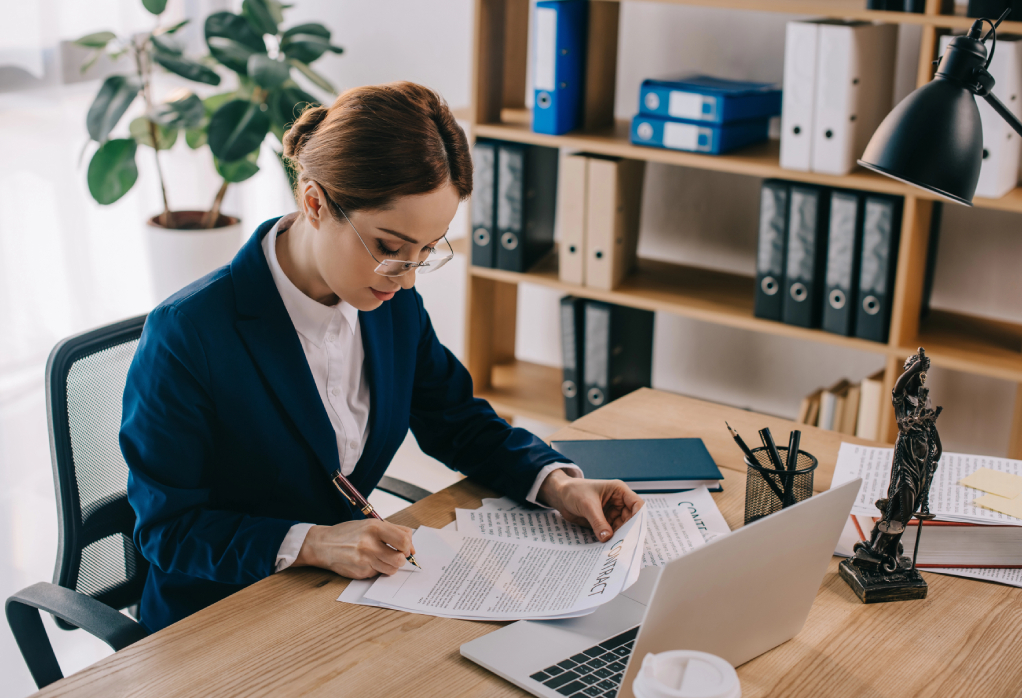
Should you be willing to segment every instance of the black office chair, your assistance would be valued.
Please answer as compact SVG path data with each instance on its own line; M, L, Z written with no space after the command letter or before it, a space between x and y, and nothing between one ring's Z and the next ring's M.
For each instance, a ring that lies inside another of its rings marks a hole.
M136 618L149 565L132 543L135 515L125 496L128 470L120 451L118 436L126 375L144 325L143 315L64 339L51 351L46 370L47 409L59 526L58 554L53 583L39 582L8 597L5 607L10 628L39 689L63 677L40 616L40 611L51 613L58 627L65 630L84 629L117 651L149 635L143 626L118 610L125 609ZM384 477L378 489L414 503L431 492L394 478Z

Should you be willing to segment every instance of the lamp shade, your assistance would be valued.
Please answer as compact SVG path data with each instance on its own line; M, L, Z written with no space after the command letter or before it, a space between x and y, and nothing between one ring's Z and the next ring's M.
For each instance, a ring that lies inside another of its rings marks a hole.
M936 79L917 89L905 98L888 114L870 140L859 163L864 167L930 191L953 201L970 206L978 181L982 162L983 140L979 111L973 93L956 81L943 79L939 74Z

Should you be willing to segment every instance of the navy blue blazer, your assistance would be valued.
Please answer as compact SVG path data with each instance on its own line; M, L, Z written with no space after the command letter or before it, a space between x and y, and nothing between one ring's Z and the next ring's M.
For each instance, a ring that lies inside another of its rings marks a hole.
M336 491L328 476L340 467L335 434L318 393L297 334L273 280L260 241L276 222L264 222L231 262L161 303L148 317L128 375L124 395L120 445L129 469L128 498L137 516L133 542L151 564L141 603L141 621L154 632L271 574L280 545L291 526L300 522L329 525L361 517ZM563 458L530 432L508 426L485 401L473 397L472 380L463 365L438 341L418 292L403 289L374 312L359 312L371 401L368 442L349 480L366 496L375 488L410 427L424 453L503 493L523 501L540 469Z

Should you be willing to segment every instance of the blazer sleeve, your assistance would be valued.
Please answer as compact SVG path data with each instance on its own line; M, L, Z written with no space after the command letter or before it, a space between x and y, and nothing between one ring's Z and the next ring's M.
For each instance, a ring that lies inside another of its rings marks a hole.
M210 470L213 466L215 411L205 350L193 325L181 310L172 305L158 308L149 315L128 375L124 394L120 446L129 469L127 496L137 518L134 533L135 545L149 562L161 570L229 584L250 584L273 573L278 548L295 521L253 516L211 507Z
M474 479L520 501L524 501L537 476L545 465L569 461L527 430L513 427L499 417L485 400L474 397L472 379L466 368L437 338L418 292L414 291L420 322L420 334L409 425L421 449L427 454Z

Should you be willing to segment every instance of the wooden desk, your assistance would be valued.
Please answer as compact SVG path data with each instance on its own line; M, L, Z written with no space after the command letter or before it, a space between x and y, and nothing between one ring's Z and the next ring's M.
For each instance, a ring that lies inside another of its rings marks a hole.
M501 624L444 619L335 602L348 580L320 570L299 569L272 576L40 692L42 696L279 696L520 696L529 695L459 656L459 645L498 628ZM805 628L794 639L738 668L744 696L869 697L920 696L1022 696L1022 589L924 573L930 588L927 600L864 606L838 577L835 558L823 582ZM740 453L723 426L724 418L750 439L765 425L781 438L793 425L787 421L650 390L642 390L619 400L557 433L554 438L594 438L701 437L725 474L724 492L713 496L732 529L742 526L745 476ZM464 480L390 517L403 525L440 527L453 520L455 507L476 507L490 491ZM801 446L820 459L815 483L817 491L828 489L841 437L833 433L805 427Z

